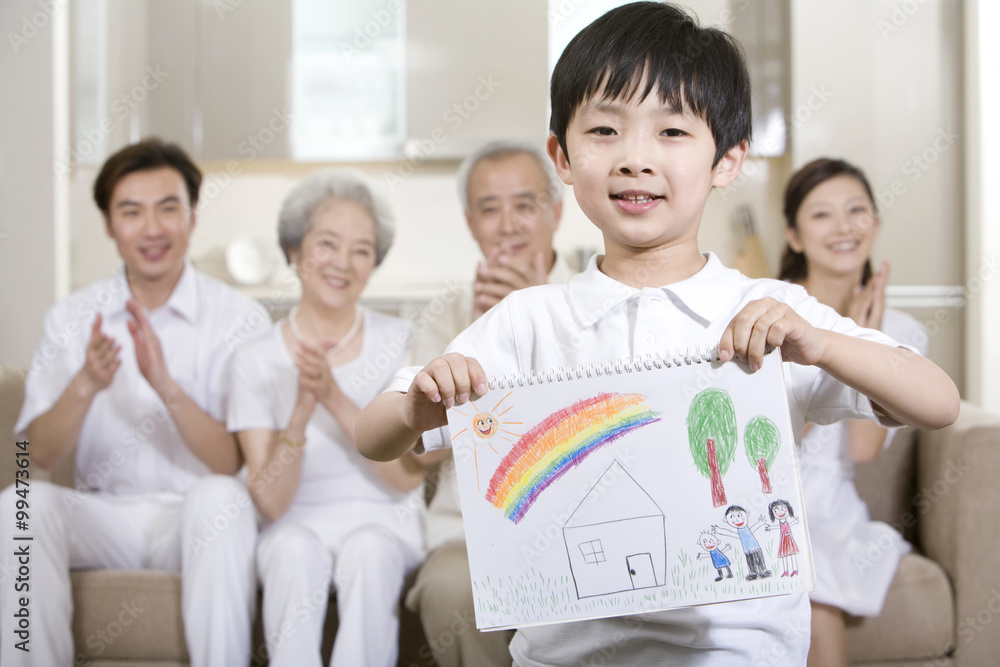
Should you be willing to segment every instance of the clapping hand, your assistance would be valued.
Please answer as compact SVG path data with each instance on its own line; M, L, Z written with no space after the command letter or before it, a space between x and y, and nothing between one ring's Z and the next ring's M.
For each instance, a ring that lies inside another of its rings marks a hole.
M86 356L84 365L80 372L88 387L95 393L108 387L120 365L121 361L119 354L121 347L112 337L106 335L101 332L102 316L98 312L92 325L91 336L86 349Z
M125 305L133 319L128 322L128 329L133 339L138 367L143 376L160 396L165 396L173 381L168 370L160 341L141 306L133 299L129 299Z
M855 288L850 302L848 306L848 314L859 326L880 330L885 307L885 288L887 284L890 265L888 261L883 261L878 270L871 277L864 287L859 286Z
M539 252L532 258L530 263L508 254L504 246L500 245L492 250L485 265L479 264L477 268L474 289L473 318L476 319L499 302L511 292L528 287L547 283L546 259L544 253Z

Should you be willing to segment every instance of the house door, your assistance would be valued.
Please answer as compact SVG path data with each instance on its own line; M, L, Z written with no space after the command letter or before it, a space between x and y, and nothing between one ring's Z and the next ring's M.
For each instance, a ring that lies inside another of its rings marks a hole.
M656 583L651 556L649 553L641 553L627 556L627 563L632 583L634 589L638 589L656 587Z

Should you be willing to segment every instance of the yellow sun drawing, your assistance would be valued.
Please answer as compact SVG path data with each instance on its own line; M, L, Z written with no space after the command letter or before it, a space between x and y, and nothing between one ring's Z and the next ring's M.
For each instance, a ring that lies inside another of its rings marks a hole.
M501 417L514 407L510 406L498 414L497 411L512 392L508 392L490 411L482 411L473 401L469 401L469 405L475 410L475 414L471 415L456 408L451 408L456 412L471 419L471 426L462 430L452 436L453 441L471 428L477 440L483 440L497 456L502 456L493 445L492 440L496 435L508 442L513 442L513 438L520 438L521 434L507 430L502 427L514 425L523 425L523 422L501 421ZM478 450L479 442L474 442L474 458L477 477L477 489L481 492L479 476L478 457Z

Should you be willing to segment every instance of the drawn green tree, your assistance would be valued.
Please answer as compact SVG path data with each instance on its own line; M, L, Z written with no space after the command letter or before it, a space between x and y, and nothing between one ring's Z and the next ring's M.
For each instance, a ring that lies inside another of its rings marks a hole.
M751 466L757 469L761 480L762 491L766 494L772 493L772 488L769 478L768 470L773 464L781 443L779 431L773 421L764 416L757 416L750 420L745 427L743 441L748 460Z
M735 409L728 393L720 389L708 389L695 396L690 406L686 422L688 433L690 451L696 467L711 482L712 498L715 508L728 504L722 480L734 458L738 432L735 415Z

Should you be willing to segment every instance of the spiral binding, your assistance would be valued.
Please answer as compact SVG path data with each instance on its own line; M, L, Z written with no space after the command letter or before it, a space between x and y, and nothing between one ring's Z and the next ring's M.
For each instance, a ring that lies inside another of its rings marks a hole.
M714 362L719 360L719 347L697 347L662 353L652 353L632 358L585 363L567 367L559 367L536 371L532 370L526 374L518 373L496 376L489 379L490 390L507 389L591 378L623 374L670 367Z

